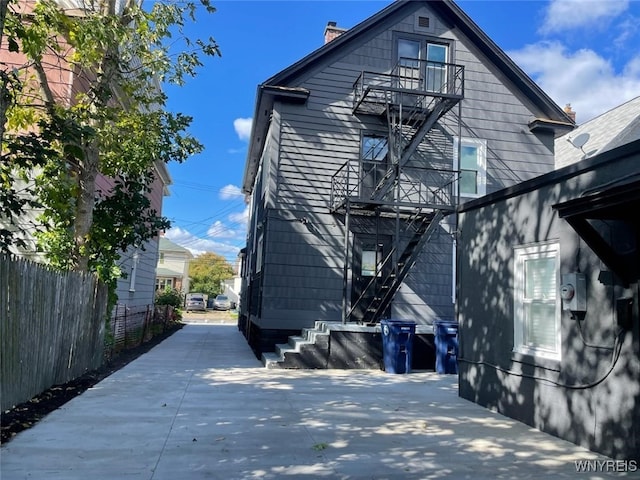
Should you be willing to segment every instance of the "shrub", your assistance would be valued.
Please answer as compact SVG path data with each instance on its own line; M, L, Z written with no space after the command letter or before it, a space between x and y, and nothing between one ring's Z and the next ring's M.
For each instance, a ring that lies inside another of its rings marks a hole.
M155 305L169 305L178 308L182 307L184 300L182 293L176 289L167 288L163 291L156 292Z

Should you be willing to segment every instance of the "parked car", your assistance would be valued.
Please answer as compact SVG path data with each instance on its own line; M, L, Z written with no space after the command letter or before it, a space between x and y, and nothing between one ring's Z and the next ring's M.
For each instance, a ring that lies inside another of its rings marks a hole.
M206 300L204 294L188 294L187 296L186 303L185 307L187 312L192 311L206 311Z
M230 310L231 308L231 302L229 298L227 296L223 295L218 295L214 300L214 302L213 306L214 310Z

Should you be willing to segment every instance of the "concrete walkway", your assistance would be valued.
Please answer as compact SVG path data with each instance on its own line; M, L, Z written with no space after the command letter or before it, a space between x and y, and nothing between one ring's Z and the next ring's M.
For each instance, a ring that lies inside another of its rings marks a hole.
M575 460L607 459L489 411L457 396L457 378L428 372L394 375L378 371L288 371L263 369L234 324L189 324L164 342L19 435L1 449L1 480L101 480L139 479L154 480L323 478L330 479L477 479L620 478L620 473L576 473Z

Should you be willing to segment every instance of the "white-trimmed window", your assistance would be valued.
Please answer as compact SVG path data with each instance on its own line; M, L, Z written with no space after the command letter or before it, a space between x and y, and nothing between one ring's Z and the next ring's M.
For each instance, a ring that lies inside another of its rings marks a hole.
M558 295L559 275L559 245L555 243L547 243L530 246L514 248L514 351L519 353L560 360L561 355L560 302Z
M258 236L256 251L256 273L261 272L263 264L263 234L261 231Z
M158 278L160 279L156 279L156 290L164 291L167 288L172 288L173 286L173 279L171 278Z
M479 197L486 194L486 170L487 144L486 140L474 138L454 138L454 170L460 170L460 176L458 184L459 188L459 195L462 197Z

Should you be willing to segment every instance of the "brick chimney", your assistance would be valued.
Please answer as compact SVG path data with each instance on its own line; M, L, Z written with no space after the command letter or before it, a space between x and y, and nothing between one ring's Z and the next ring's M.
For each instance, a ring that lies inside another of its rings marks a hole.
M572 104L566 104L564 108L564 112L571 118L574 123L575 123L576 119L576 112L573 111L571 105Z
M337 23L334 21L329 21L325 29L324 34L324 44L326 44L333 40L348 30L343 28L337 27Z

